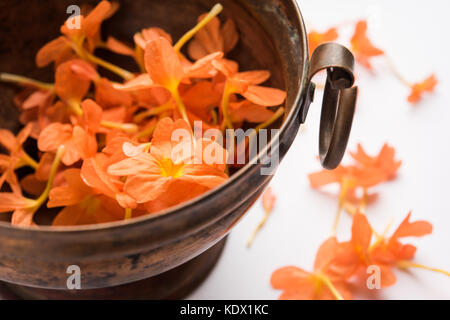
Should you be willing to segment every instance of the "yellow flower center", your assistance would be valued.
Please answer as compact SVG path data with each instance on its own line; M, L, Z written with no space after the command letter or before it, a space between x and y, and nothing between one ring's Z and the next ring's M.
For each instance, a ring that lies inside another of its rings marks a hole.
M184 172L183 173L184 164L177 164L173 163L171 159L167 158L160 160L159 163L159 167L161 171L161 175L165 177L179 178L179 177L183 176Z

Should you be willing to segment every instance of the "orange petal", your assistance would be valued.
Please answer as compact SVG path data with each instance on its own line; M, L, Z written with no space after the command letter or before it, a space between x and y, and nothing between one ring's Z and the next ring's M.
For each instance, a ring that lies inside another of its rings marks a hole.
M85 77L77 73L72 70L72 65L74 64L74 60L70 60L59 65L56 70L55 77L55 92L60 98L66 102L71 100L80 101L87 93L89 89L90 85L90 81L86 80Z
M4 129L0 129L0 144L8 150L10 151L14 151L17 147L16 137L11 133L11 131Z
M262 196L262 204L264 208L264 210L268 213L272 211L276 201L276 198L270 186L264 191L264 192Z
M87 37L93 37L99 32L100 26L103 21L110 16L111 7L111 3L107 1L101 1L86 17L84 21L84 27Z
M254 71L240 72L233 77L236 79L238 79L243 81L247 81L249 85L257 85L262 83L266 81L270 78L270 72L266 70L258 70Z
M152 80L156 83L167 88L171 88L179 83L183 77L184 73L179 59L177 54L167 39L161 37L147 43L144 56L145 64L146 69Z
M308 279L311 274L304 270L297 267L292 266L289 266L278 269L272 273L271 280L270 279L271 284L274 289L287 290L296 290L312 285L312 282Z
M46 186L46 182L38 180L35 174L30 174L26 176L20 181L20 185L23 190L27 193L37 197L41 195L44 190Z
M55 151L59 146L63 144L67 141L72 138L72 133L73 127L69 124L62 124L57 122L51 124L42 130L38 140L38 146L39 150L44 151Z
M283 103L286 97L286 92L282 90L278 89L259 86L249 86L248 88L242 95L253 103L264 106L277 106Z
M85 130L79 126L75 126L73 130L72 142L77 149L79 154L82 159L86 159L92 157L96 154L98 146L96 138L94 134L89 132Z
M82 77L84 77L84 80L88 81L92 81L96 82L100 79L99 75L96 70L92 65L85 61L81 60L72 60L71 64L71 68L73 72Z
M352 232L352 242L354 246L358 248L363 254L367 253L371 241L372 235L372 229L365 215L360 213L356 213L353 217Z
M414 84L411 88L411 92L407 100L411 103L416 103L421 100L422 96L424 92L430 92L434 91L434 89L438 82L436 77L435 75L431 75L423 81L424 82Z
M391 239L397 239L403 237L411 237L409 236L420 237L432 233L432 226L429 222L425 221L420 221L410 222L409 220L412 212L409 212L406 218L402 222L392 236Z
M28 203L27 202L25 198L19 194L11 193L7 192L4 192L0 193L0 212L8 212L12 211L26 207Z
M44 67L56 60L61 53L65 48L70 48L69 43L66 37L61 36L51 41L42 47L38 52L36 56L36 65L39 67Z
M234 21L231 19L227 19L221 29L221 33L223 40L223 51L226 53L230 52L236 45L239 39L239 36Z
M308 33L308 45L310 53L311 54L317 47L323 43L333 41L337 39L338 37L337 29L333 27L322 33L314 31Z
M171 45L172 43L172 39L170 35L162 29L157 27L152 27L150 28L142 29L141 33L143 38L146 42L151 41L157 39L161 37L165 38ZM145 45L141 48L145 49Z
M133 91L142 89L146 89L154 87L155 85L151 78L150 78L149 74L142 74L123 84L114 83L112 87L118 90Z
M78 206L69 206L64 208L64 209L60 211L53 221L52 226L71 226L78 225L81 218L85 211L83 210Z
M83 124L87 129L88 127L90 133L95 133L99 131L100 125L102 119L103 111L102 109L97 103L90 99L86 99L81 104L83 112L82 118Z
M109 50L114 52L118 54L134 57L135 53L134 49L130 47L122 42L111 36L109 36L106 42L106 46Z
M229 111L232 122L240 122L245 121L253 123L259 123L264 122L270 119L275 113L263 106L255 104L247 100L236 103L230 103Z
M373 45L367 36L367 21L363 20L357 22L355 29L355 33L351 39L352 50L355 55L357 60L363 65L369 69L371 69L371 64L370 66L369 58L376 56L383 55L385 52L377 48Z
M50 192L49 197L49 201L47 205L49 208L54 207L58 207L75 205L82 201L88 196L94 194L93 190L84 183L80 176L81 170L73 168L64 171L64 176L66 183L65 185L54 187Z
M317 252L315 259L314 266L314 270L317 271L324 271L324 270L332 261L335 257L337 252L338 246L337 241L335 237L331 237L322 243Z
M167 188L168 188L171 182L171 178L164 178L160 175L148 174L142 174L134 176L128 178L125 184L125 191L133 197L139 203L143 203L157 199L158 197L167 192Z

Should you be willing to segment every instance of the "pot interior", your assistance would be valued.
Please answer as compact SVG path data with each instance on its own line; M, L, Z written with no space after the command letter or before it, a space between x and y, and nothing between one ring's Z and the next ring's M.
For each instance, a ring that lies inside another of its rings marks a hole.
M305 67L305 36L303 32L303 23L293 0L220 0L225 10L219 15L222 21L229 17L235 21L240 35L239 43L227 57L239 62L240 71L266 69L271 72L271 78L265 85L287 90L286 110L285 121L296 109ZM48 82L53 82L54 72L53 65L40 69L35 66L35 54L45 43L59 36L59 29L68 16L66 10L69 5L94 5L99 1L87 0L78 1L72 0L51 0L43 2L38 0L21 1L3 0L0 5L0 71L22 75ZM198 0L194 1L178 0L121 0L119 9L113 17L103 23L102 31L103 37L111 35L128 44L132 44L133 35L143 28L158 26L170 33L175 41L196 24L199 15L210 10L217 0ZM19 113L12 99L20 91L17 86L0 83L0 128L6 128L15 132L20 130ZM96 54L128 70L138 72L137 64L130 58L117 55L100 49ZM27 147L31 154L36 151L35 143L31 141ZM113 75L99 68L100 73L116 80ZM282 124L281 120L273 125L279 128Z

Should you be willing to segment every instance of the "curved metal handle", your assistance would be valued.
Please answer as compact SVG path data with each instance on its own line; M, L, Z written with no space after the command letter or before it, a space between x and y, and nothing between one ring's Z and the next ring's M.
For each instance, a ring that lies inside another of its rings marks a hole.
M311 57L310 64L309 84L314 86L311 80L316 73L324 69L328 70L323 99L320 125L319 142L319 155L322 166L327 169L333 169L337 167L341 161L345 151L351 129L355 108L357 93L357 87L352 87L354 82L353 68L354 66L354 58L351 52L343 46L336 43L325 43L316 48Z

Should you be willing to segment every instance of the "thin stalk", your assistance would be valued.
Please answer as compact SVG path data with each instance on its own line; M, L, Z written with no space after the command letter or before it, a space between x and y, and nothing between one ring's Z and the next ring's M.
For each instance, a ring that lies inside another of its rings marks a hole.
M157 115L163 112L173 109L173 106L170 100L169 102L157 107L139 113L133 118L133 122L137 123L141 123L144 119L148 117Z
M211 10L206 17L202 20L193 28L184 34L178 41L175 45L174 48L177 52L179 52L185 43L189 41L195 34L207 24L216 16L223 10L223 6L219 3L218 2Z
M125 212L124 220L128 220L132 218L132 210L131 208L127 208L126 207Z
M350 187L350 183L349 179L343 178L342 185L341 183L341 188L339 197L339 201L337 210L331 233L332 236L336 235L336 233L340 218L342 209L344 205L346 196L349 188Z
M233 129L233 125L230 118L228 110L229 105L229 101L230 95L232 92L229 85L227 80L225 84L224 92L223 93L221 105L223 117L223 121L221 127L222 131L226 129Z
M331 292L332 293L336 300L344 300L344 299L333 284L329 279L329 278L325 276L321 276L320 278L321 280Z
M93 55L88 52L84 51L84 57L88 60L118 75L127 81L131 80L135 78L134 74L128 71L113 64Z
M402 269L411 268L417 268L435 272L443 274L450 277L450 272L440 269L427 266L409 261L405 260L402 260L397 263L397 264L399 268L404 268Z
M65 146L61 145L58 149L54 160L52 164L47 184L43 192L39 198L35 200L33 205L37 210L47 199L49 194L52 187L55 176L59 167L60 163L65 151Z
M19 75L12 74L8 73L0 73L0 81L5 82L14 83L26 86L31 86L44 90L54 90L54 85L50 83L47 83L43 82L33 79Z
M184 120L190 125L189 119L186 112L186 108L179 94L178 90L178 86L175 86L175 88L170 90L175 101L177 105L178 110Z
M118 129L123 131L127 133L135 133L138 131L138 127L136 124L130 123L119 123L108 121L101 121L101 126L111 129Z
M406 79L398 70L390 58L386 55L385 54L385 59L387 63L389 68L395 77L401 82L408 87L412 87L413 85L412 83L407 80Z
M263 218L259 223L253 232L247 243L247 247L250 247L254 241L258 233L263 227L268 219L269 215L270 215L270 211L266 210Z

